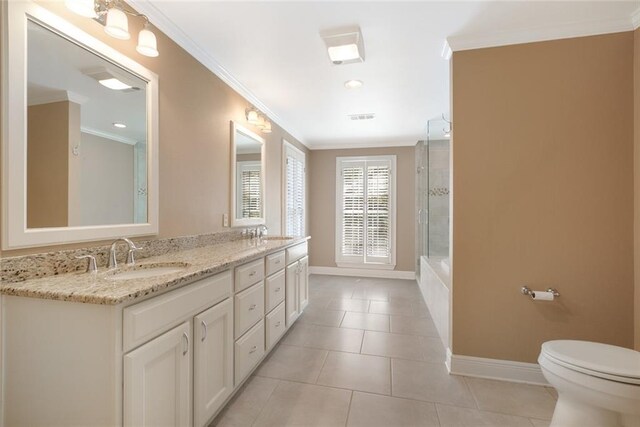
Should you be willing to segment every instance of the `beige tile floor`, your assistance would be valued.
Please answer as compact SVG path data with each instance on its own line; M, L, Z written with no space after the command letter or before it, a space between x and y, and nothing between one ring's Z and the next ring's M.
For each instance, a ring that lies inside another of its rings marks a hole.
M449 375L444 365L445 351L415 281L324 276L310 276L310 302L305 312L212 424L212 426L382 426L386 427L413 426L526 426L531 427L548 426L556 400L554 390L544 387Z

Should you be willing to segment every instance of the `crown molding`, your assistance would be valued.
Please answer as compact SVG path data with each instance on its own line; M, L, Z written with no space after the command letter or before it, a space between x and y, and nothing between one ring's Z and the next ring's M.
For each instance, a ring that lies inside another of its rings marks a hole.
M640 24L640 8L631 17L613 20L572 23L551 27L542 27L474 36L450 36L446 40L453 52L459 51L519 44L545 41L569 38L590 36L618 32L631 31Z
M140 13L146 15L152 24L170 38L181 47L218 77L225 83L242 96L250 103L263 113L268 116L271 121L277 124L287 133L295 138L308 148L310 148L304 138L296 130L261 101L245 86L239 81L219 63L204 49L192 39L169 18L148 0L128 0L127 2Z
M84 133L103 138L111 140L117 142L129 145L136 145L138 141L131 138L126 137L103 131L96 129L84 126L82 126L80 130Z
M412 147L416 145L419 138L414 139L416 140L404 140L396 142L389 142L388 140L380 141L375 140L373 141L355 141L329 142L325 143L321 142L311 142L306 146L311 150L326 150L349 149L383 148L406 147Z

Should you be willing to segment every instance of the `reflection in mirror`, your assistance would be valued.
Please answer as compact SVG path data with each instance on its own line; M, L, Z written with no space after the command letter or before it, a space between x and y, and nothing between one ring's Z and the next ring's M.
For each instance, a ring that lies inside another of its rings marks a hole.
M146 81L33 21L27 23L28 82L27 91L27 228L61 227L143 223L147 223L147 138Z
M265 223L265 193L264 184L265 180L264 173L264 139L247 129L231 121L231 146L232 150L231 163L231 192L232 196L231 207L231 225L235 227L260 225Z
M261 159L261 143L240 132L236 132L236 151L235 155L236 167L236 219L251 218L262 218L262 210L261 179L262 172Z

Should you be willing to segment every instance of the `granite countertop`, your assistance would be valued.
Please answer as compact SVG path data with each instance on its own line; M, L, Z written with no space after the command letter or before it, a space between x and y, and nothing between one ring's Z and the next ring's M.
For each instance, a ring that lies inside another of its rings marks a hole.
M145 258L136 264L136 268L161 264L167 264L185 268L178 272L159 276L124 280L114 280L110 278L114 273L103 268L95 274L87 273L71 273L1 285L0 293L8 295L107 305L116 305L182 285L199 279L296 244L305 242L309 237L266 240L250 239L237 240ZM132 269L122 264L118 269L123 271Z

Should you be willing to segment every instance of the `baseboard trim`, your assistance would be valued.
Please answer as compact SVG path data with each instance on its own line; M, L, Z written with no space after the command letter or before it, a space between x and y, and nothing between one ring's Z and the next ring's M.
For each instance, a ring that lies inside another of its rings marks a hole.
M445 363L450 374L451 374L506 381L538 385L550 386L544 377L538 364L475 357L452 354L450 349L447 349L447 359Z
M346 268L318 266L309 266L309 274L327 275L365 277L374 278L383 278L416 280L416 275L414 271L379 270L375 269Z

